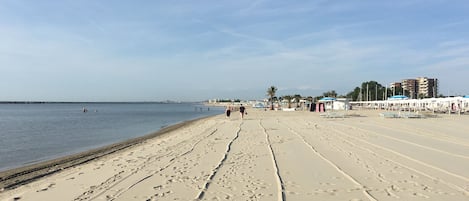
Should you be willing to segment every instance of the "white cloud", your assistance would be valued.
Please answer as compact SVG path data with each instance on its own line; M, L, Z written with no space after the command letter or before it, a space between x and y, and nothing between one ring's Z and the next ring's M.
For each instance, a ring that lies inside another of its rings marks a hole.
M103 6L98 3L69 2L65 11L49 10L45 7L32 4L14 6L15 10L0 14L0 69L3 75L10 75L0 81L8 86L18 82L17 91L32 91L40 86L50 94L59 91L71 96L66 89L72 89L81 97L94 96L115 98L119 96L148 97L147 93L156 93L177 97L176 91L186 90L193 94L208 95L212 93L242 95L260 93L263 97L265 88L273 84L288 92L318 93L334 89L346 92L363 81L374 80L385 83L413 76L439 76L450 87L456 82L451 76L461 77L467 70L469 50L469 43L464 33L468 32L463 19L439 28L445 31L444 35L431 32L435 28L420 27L418 31L406 29L393 21L396 17L408 19L412 24L422 23L410 15L422 1L401 1L389 3L367 1L363 2L299 1L260 1L214 2L210 1L165 3L153 2L146 5L121 3ZM399 13L403 16L370 16L387 7L389 13ZM443 24L455 18L446 10L438 23ZM74 11L63 19L47 20L69 10ZM45 14L36 21L24 10L33 10L35 14ZM427 24L432 24L434 19L417 19ZM459 35L451 35L456 27ZM32 82L42 82L36 88ZM5 9L5 5L0 2L0 9ZM439 3L433 1L428 5L435 5ZM405 12L400 13L400 8L405 8ZM26 13L23 17L17 13ZM84 87L88 91L79 91Z

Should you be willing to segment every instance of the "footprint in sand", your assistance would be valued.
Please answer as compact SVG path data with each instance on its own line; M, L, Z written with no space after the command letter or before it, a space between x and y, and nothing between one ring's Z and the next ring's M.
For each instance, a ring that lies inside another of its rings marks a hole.
M363 189L359 188L353 188L349 189L346 189L345 192L350 193L356 191L360 191Z
M414 175L409 176L413 179L417 179L416 178L418 179L420 177L416 175Z
M320 182L319 185L324 186L332 186L337 185L332 183L327 182L323 183L324 182Z
M164 197L174 192L170 191L166 191L168 192L157 193L156 192L155 197Z
M414 196L419 197L428 198L426 199L431 198L429 196L419 193L413 193Z
M287 191L288 194L293 195L299 195L299 193L291 191Z
M36 191L37 192L41 192L46 191L55 186L57 184L54 183L52 183L47 186L48 187L42 188Z
M165 187L162 185L157 185L159 186L154 186L153 189L156 190L160 190Z
M399 192L400 190L400 188L399 187L395 185L391 185L391 189L396 192Z
M392 188L387 188L389 189L385 189L385 191L387 195L387 196L395 198L401 198L392 192L393 191Z

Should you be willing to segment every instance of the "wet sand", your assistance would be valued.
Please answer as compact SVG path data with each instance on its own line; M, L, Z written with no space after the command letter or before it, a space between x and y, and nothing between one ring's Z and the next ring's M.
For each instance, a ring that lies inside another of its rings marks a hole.
M417 119L393 119L379 117L378 111L348 111L346 118L323 118L318 113L302 112L267 111L248 109L249 114L242 121L236 111L229 120L221 115L191 122L157 135L142 139L105 154L101 151L90 153L91 158L101 153L91 161L86 160L62 169L39 179L0 193L0 200L296 200L469 200L469 115L439 115L435 118ZM50 168L63 163L59 161L46 166Z

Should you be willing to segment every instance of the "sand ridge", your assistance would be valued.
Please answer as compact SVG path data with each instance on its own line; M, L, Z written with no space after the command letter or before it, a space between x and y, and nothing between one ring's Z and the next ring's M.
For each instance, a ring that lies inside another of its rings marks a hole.
M419 119L390 119L380 118L377 111L348 111L348 118L324 118L316 113L298 111L294 112L272 111L249 109L249 114L242 121L236 114L229 119L221 115L208 118L155 137L121 151L101 157L91 162L72 167L14 189L0 192L0 200L280 200L442 200L469 200L469 137L467 133L469 116L451 116L441 115L437 118Z

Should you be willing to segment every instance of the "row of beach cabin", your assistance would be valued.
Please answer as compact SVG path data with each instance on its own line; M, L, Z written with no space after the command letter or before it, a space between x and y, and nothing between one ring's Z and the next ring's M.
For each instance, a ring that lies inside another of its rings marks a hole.
M459 97L436 98L418 99L409 99L404 96L392 96L388 100L380 101L373 101L351 102L352 107L359 109L373 109L380 110L403 111L411 111L415 112L420 111L430 111L434 113L462 113L469 112L469 96Z
M286 103L278 103L274 104L275 110L282 108L282 110L306 110L318 112L332 111L369 109L378 110L401 111L407 111L411 112L424 111L436 113L462 113L469 112L469 96L457 97L436 98L418 99L410 99L406 96L399 95L390 97L386 100L374 101L351 101L346 98L338 98L326 97L319 100L314 103L303 101L295 108L288 108ZM269 106L269 102L259 103L251 105L257 108L264 108Z
M411 112L424 111L436 113L462 113L469 112L469 96L457 97L436 98L418 99L410 99L405 96L399 95L390 97L386 100L376 101L358 101L354 102L344 98L335 98L327 97L320 99L317 103L312 105L314 107L311 111L321 112L335 110L367 109L398 111L409 111Z

